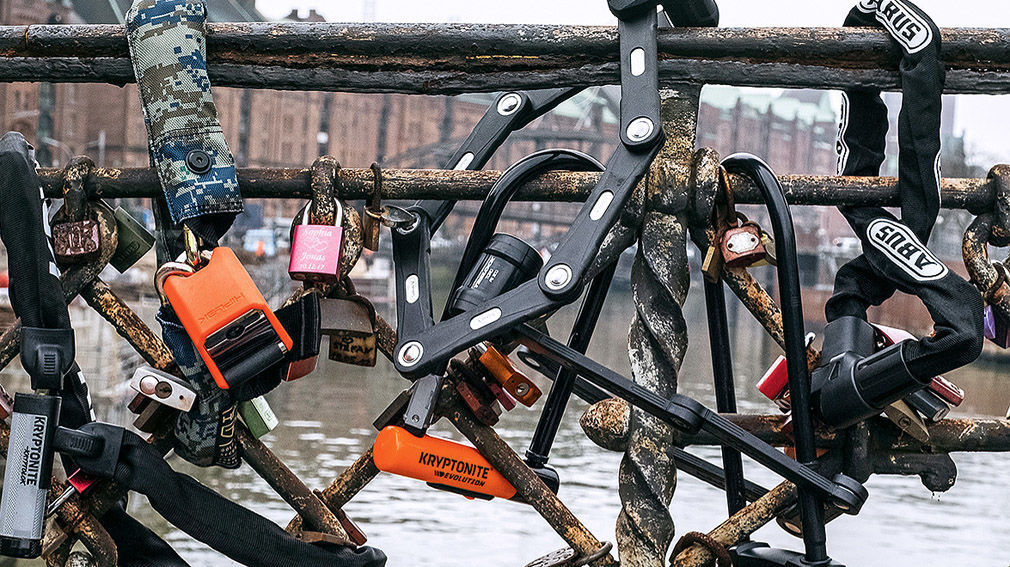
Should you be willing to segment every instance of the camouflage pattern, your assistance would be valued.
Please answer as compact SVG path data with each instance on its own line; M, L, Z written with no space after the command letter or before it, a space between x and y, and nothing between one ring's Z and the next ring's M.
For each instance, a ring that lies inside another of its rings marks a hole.
M173 313L163 308L156 317L161 325L164 339L184 376L197 393L197 401L189 412L180 414L173 431L175 452L185 460L198 466L220 466L226 468L237 468L241 463L239 449L235 433L237 415L236 406L228 391L218 388L181 324Z
M158 171L172 218L175 223L205 214L242 212L242 206L234 161L219 122L206 69L204 28L207 10L201 0L137 0L128 13L126 25L131 55L140 92L149 138L152 160ZM202 150L210 156L212 166L209 172L199 175L186 166L186 157L192 150Z

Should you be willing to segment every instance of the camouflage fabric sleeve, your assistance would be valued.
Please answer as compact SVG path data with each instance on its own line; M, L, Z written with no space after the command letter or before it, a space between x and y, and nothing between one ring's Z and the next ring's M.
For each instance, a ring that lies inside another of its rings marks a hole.
M136 0L127 15L126 26L132 60L140 92L153 162L158 171L172 220L176 223L208 215L217 215L217 220L203 237L215 241L229 227L236 214L242 211L242 201L238 185L234 161L219 122L206 69L204 28L207 10L202 0Z

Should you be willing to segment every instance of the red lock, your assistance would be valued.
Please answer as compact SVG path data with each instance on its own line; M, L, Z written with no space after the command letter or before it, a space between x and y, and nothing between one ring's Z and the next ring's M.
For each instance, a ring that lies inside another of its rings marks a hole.
M757 387L760 392L770 399L784 412L789 412L791 408L791 403L789 393L788 371L785 357L780 355L773 363L758 382Z
M335 200L336 204L335 224L333 226L308 224L310 205L303 207L302 224L295 226L292 240L289 273L293 280L334 284L339 281L343 239L343 229L341 225L343 217L343 208L339 200Z

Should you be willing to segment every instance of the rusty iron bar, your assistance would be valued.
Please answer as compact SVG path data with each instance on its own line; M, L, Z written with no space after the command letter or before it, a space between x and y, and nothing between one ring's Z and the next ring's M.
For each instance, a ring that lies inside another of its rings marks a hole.
M522 500L533 507L580 557L592 556L604 546L561 501L492 428L478 422L464 405L455 389L447 384L442 390L439 413L447 418L513 486ZM618 565L609 553L590 564L597 566Z
M966 452L1010 452L1010 421L1001 419L959 419L944 419L927 427L931 438L928 445L934 452L943 453ZM786 422L788 416L771 414L735 414L724 416L767 443L777 446L790 446L793 441ZM921 452L924 445L907 435L901 436L896 428L881 427L878 436L885 450L896 452ZM694 435L685 435L682 440L685 445L719 445L718 439L702 432ZM817 434L818 445L825 448L837 447L841 440L826 429L818 429ZM887 436L889 431L894 436Z
M436 94L612 84L619 82L617 33L614 27L578 26L436 24L255 23L214 23L207 25L209 76L214 85L250 88ZM811 28L665 29L660 34L658 49L661 84L728 84L747 86L834 88L871 87L890 89L898 88L897 55L884 32L876 29ZM0 69L0 81L97 82L124 84L134 81L122 25L34 25L0 27L0 52L6 59ZM996 93L1010 91L1010 59L1003 48L1010 39L1010 29L946 29L942 32L944 61L947 67L947 93Z
M337 536L345 541L349 541L347 534L335 514L292 471L261 442L251 435L246 428L240 426L237 430L237 439L243 453L243 459L300 515L314 530Z
M434 199L483 200L491 186L502 174L497 171L458 171L427 169L389 169L383 171L383 199ZM790 204L836 206L860 204L879 206L895 206L899 204L895 177L780 176ZM238 176L243 196L247 198L312 198L310 169L251 169L239 169ZM162 196L156 171L148 168L96 168L84 185L93 197L113 198ZM601 174L580 172L549 172L524 185L515 198L522 201L582 201L587 197ZM965 209L975 212L992 210L995 198L995 182L989 179L945 179L942 183L942 207L953 209ZM372 195L373 179L372 170L344 168L339 173L338 194L345 199L363 199ZM742 176L730 176L736 202L742 204L759 204L763 202L757 187ZM39 173L47 197L61 198L62 170L44 168ZM671 205L660 200L653 208L662 212L673 212Z
M790 505L796 501L796 487L791 483L783 482L708 533L716 542L728 547L746 538L777 517ZM700 545L693 545L683 551L671 561L673 567L704 567L714 564L715 557L708 549Z
M319 498L332 510L339 510L346 504L381 472L376 468L373 458L373 448L369 447L354 463L346 469L328 486L318 493ZM302 531L304 522L301 516L295 516L289 523L286 528L288 532L296 535Z
M108 322L112 325L119 335L125 339L142 357L150 365L160 370L182 376L167 346L140 318L130 307L117 296L106 283L98 277L81 288L80 294L83 299Z
M90 554L97 567L116 567L118 559L118 551L115 543L111 536L93 515L85 515L77 526L74 535L78 537Z

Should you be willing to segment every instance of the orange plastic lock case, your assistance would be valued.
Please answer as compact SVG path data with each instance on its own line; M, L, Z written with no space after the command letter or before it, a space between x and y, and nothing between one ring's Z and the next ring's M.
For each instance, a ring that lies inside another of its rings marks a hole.
M378 434L373 447L373 461L379 470L436 484L501 498L509 499L515 496L516 490L475 448L448 440L429 436L417 437L401 427L387 426Z
M291 350L293 341L268 305L252 279L233 251L225 246L213 249L211 258L205 266L190 275L169 275L164 282L164 292L176 314L193 342L218 386L223 389L228 389L229 385L205 346L207 338L251 311L262 311L286 349Z

